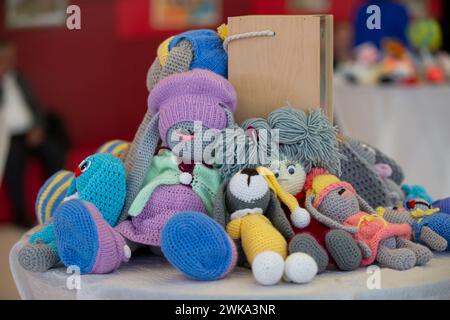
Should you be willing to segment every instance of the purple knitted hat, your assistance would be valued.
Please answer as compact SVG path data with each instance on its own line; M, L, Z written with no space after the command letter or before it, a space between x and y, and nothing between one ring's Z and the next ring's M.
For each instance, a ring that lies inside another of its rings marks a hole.
M152 90L148 98L148 103L149 109L152 114L159 112L160 116L159 121L159 131L161 139L166 143L166 136L168 131L174 124L185 121L201 121L204 126L213 129L223 129L227 127L227 117L223 108L227 108L229 111L234 112L236 108L236 92L230 83L224 78L207 70L195 69L191 71L173 75L166 78L159 82Z

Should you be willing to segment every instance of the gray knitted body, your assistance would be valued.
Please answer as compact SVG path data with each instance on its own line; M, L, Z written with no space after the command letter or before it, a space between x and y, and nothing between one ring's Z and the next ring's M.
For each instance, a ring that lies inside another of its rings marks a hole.
M372 207L396 205L403 200L404 195L400 187L403 181L404 177L401 167L392 159L387 156L377 149L359 141L350 138L346 138L339 143L340 152L346 157L341 162L341 172L340 179L350 183L361 197L369 203ZM374 169L374 164L387 164L392 170L392 174L388 177L381 177Z
M330 191L323 197L323 199L317 209L313 204L315 195L307 196L306 207L311 215L324 224L332 228L345 230L353 234L357 234L358 228L350 226L344 225L344 222L350 217L360 212L374 213L374 211L361 197L342 186L338 188ZM376 254L376 261L382 265L397 270L404 270L409 269L417 265L425 265L432 257L432 252L426 247L404 239L395 236L381 241ZM373 254L367 244L361 242L359 242L363 256L365 259Z

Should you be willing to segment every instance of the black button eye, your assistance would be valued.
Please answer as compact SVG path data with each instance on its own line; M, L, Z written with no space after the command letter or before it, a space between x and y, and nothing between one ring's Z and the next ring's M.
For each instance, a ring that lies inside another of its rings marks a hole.
M398 209L397 205L396 207L395 205L393 208L394 211L397 211Z
M276 178L278 179L280 175L280 171L277 169L271 171L273 172L273 173Z
M287 170L290 175L294 175L296 171L295 165L289 165L287 168Z
M338 192L339 195L341 195L347 190L345 188L341 188Z
M88 170L91 165L91 161L87 160L83 161L79 166L79 168L82 173Z

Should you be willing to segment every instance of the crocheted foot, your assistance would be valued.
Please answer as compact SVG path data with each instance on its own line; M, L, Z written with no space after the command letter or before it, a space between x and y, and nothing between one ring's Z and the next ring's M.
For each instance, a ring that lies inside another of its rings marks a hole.
M56 243L62 262L67 266L78 266L81 273L95 273L102 274L111 272L118 268L122 262L126 262L130 257L131 253L123 238L112 228L109 225L94 205L86 201L74 200L70 200L61 205L54 214L54 223Z
M317 273L321 273L325 271L329 261L328 255L324 248L319 244L315 238L308 234L300 234L293 237L289 243L289 252L290 254L299 252L304 253L312 257L315 261L317 265L318 269Z
M317 264L313 258L307 254L298 252L290 255L285 261L284 279L289 282L299 283L299 284L311 282L318 273L318 268Z
M23 268L29 271L36 272L44 272L51 268L59 262L59 258L58 255L54 249L47 245L42 243L38 243L36 244L28 244L21 248L18 254L18 258L19 262Z
M284 273L285 263L282 257L278 253L271 251L265 251L258 254L254 259L252 265L252 271L255 279L259 284L264 285L274 285L280 282L282 278Z
M377 254L376 259L380 264L389 268L400 270L407 270L413 268L416 264L416 256L414 252L406 248L392 249L382 246L380 246Z
M175 268L188 277L195 280L205 280L207 281L216 280L224 277L234 269L237 258L236 249L233 242L223 228L216 222L205 214L197 212L180 212L168 220L161 233L161 248L163 253L166 258Z
M354 270L360 266L362 258L361 250L357 244L349 233L343 230L332 230L327 233L325 239L325 243L328 251L333 258L336 263L337 267L341 270L346 271L350 271Z
M416 257L416 265L424 265L428 263L433 257L433 252L432 254L431 250L424 246L413 242L408 240L400 239L402 238L397 238L397 244L399 248L405 248L409 249L415 253Z

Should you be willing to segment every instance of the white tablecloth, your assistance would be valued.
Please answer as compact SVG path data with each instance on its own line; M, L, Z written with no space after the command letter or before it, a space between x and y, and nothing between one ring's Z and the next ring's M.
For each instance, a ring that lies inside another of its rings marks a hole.
M450 196L450 86L436 87L386 87L354 86L341 84L334 87L335 94L334 103L336 119L342 131L348 135L366 142L376 147L397 161L402 167L405 172L405 184L422 184L434 199L438 199Z
M68 290L67 281L74 274L68 274L63 266L44 273L34 273L26 271L19 265L17 254L26 239L23 239L12 248L10 255L10 263L11 271L20 295L24 299L195 299L257 300L272 299L437 299L450 299L450 253L436 254L434 259L427 265L406 271L396 271L384 268L380 269L380 289L369 289L367 283L371 276L364 267L352 272L329 271L319 275L310 284L302 285L284 283L269 287L260 286L254 280L250 270L238 268L229 276L219 281L203 282L188 280L167 263L164 258L150 255L134 256L129 263L123 265L114 273L106 275L82 275L80 281L80 290Z

